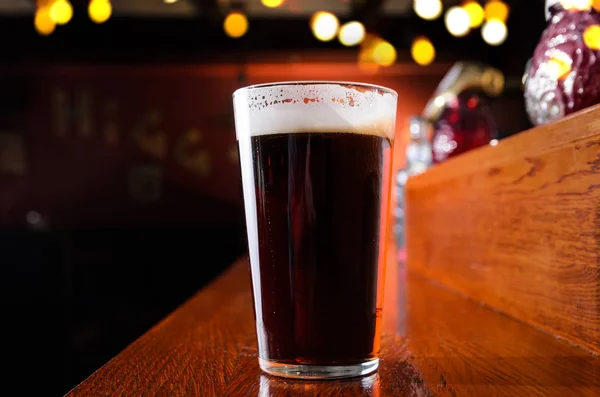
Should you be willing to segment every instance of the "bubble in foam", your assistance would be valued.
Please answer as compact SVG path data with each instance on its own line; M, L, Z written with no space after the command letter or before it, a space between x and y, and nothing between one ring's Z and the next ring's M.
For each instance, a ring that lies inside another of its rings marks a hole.
M307 83L299 82L247 87L237 90L234 94L234 103L237 138L261 135L289 133L334 133L356 133L381 136L394 139L397 96L395 92L382 87L348 83Z

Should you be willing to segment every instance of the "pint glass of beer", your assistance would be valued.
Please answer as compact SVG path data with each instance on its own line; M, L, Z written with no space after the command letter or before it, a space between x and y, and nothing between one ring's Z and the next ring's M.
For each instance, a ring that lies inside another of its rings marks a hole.
M237 90L233 95L236 131L242 178L260 367L269 374L291 378L312 379L331 379L364 375L377 370L379 359L387 223L392 173L392 158L397 102L397 93L384 87L357 83L333 82L284 82L252 86Z

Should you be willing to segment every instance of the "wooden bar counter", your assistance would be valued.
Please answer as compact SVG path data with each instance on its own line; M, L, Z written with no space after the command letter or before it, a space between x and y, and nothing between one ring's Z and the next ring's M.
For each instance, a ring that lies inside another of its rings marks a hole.
M522 396L541 396L598 395L600 391L600 357L497 312L421 276L394 265L392 249L387 277L381 362L378 374L367 377L336 381L293 381L265 375L258 367L251 291L247 259L240 259L215 281L97 371L67 395L74 396L351 396L359 395L380 396Z
M475 150L434 168L411 182L407 196L409 267L398 264L393 243L388 250L381 358L378 373L366 377L334 381L294 381L262 374L258 364L250 278L247 258L240 258L223 274L67 394L73 396L494 396L600 396L600 358L597 354L600 310L600 224L598 220L600 173L600 108L593 108L558 123L527 131L499 143L498 148ZM514 233L502 221L507 213L516 221L527 218L530 232L522 233L517 225ZM493 219L471 243L468 237L478 229L478 220ZM502 200L513 190L523 188L516 201ZM457 206L454 211L435 205L444 202ZM478 198L495 201L497 206L479 203ZM547 219L540 210L544 205L551 217ZM476 197L469 195L470 189L478 193ZM494 188L506 193L494 195ZM445 253L440 247L456 250Z

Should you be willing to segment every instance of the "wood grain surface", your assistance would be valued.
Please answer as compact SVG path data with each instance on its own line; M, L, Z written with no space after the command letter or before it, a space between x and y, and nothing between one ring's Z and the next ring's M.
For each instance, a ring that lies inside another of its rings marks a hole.
M478 149L441 164L410 180L407 185L407 248L409 268L526 322L600 354L600 107L594 107L555 123L533 129L501 141L497 146Z
M295 381L272 377L261 372L258 366L248 264L246 259L240 259L221 277L136 341L68 394L73 396L403 396L544 396L597 395L600 391L600 358L558 339L481 305L417 274L407 273L403 267L394 263L395 249L391 247L389 253L384 312L384 326L380 368L377 374L365 377L338 381Z

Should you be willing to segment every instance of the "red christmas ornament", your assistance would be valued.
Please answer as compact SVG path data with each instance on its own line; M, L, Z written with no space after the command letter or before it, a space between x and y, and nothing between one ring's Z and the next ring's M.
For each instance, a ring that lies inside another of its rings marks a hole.
M438 163L478 147L487 145L498 136L494 119L486 97L475 91L468 90L458 95L444 110L434 126L435 131L432 144L433 160Z
M544 31L526 71L525 90L526 109L532 124L537 125L546 123L600 102L600 65L598 61L600 46L600 15L593 7L586 10L571 9L567 10L557 3L549 7L549 23Z

